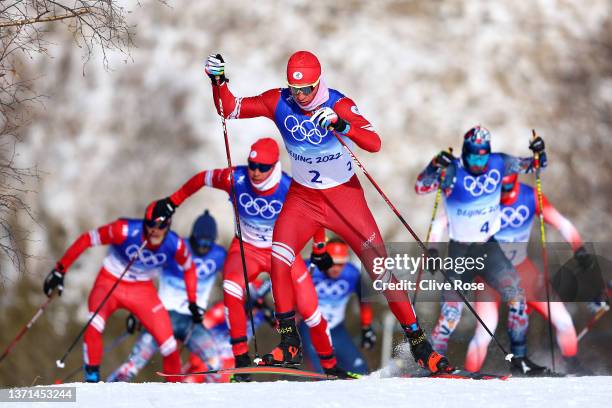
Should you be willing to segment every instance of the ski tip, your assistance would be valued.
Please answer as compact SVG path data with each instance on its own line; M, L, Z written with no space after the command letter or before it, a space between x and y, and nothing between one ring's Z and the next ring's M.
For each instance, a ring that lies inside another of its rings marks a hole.
M56 360L56 366L59 368L63 368L65 367L65 363L64 362L60 360Z
M505 356L505 360L510 362L514 356L512 353L510 353Z

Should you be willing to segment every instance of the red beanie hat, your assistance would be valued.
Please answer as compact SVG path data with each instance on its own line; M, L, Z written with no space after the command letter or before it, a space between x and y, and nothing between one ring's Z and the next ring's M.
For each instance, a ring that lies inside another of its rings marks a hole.
M321 66L319 61L315 55L307 51L297 51L289 59L287 66L287 84L294 86L306 86L315 84L319 79L321 75Z
M254 143L251 147L251 150L249 154L249 160L257 163L266 164L275 164L279 159L279 150L277 142L271 138L261 138Z

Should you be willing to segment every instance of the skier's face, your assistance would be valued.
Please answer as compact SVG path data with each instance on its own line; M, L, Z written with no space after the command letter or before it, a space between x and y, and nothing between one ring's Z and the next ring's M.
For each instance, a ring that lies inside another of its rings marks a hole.
M326 273L329 278L333 279L337 279L340 275L344 266L344 264L334 264L333 266L328 269Z
M274 168L274 164L271 165L258 163L249 161L248 170L248 175L251 183L258 184L266 180L271 174Z
M300 105L304 106L309 104L313 100L317 93L319 88L318 82L315 87L308 87L300 88L290 87L294 100Z
M148 242L153 246L160 246L163 241L169 229L169 225L161 227L155 226L157 227L151 227L147 226L145 227L146 233L148 237Z

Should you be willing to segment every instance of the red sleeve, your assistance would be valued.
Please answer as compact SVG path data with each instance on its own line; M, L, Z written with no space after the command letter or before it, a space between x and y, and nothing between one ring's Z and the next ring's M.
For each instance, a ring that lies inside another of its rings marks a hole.
M381 140L378 134L374 131L372 126L369 121L364 118L359 112L353 100L349 98L345 97L337 101L333 107L335 112L351 126L346 136L356 143L361 148L369 152L378 152L381 147Z
M90 247L99 245L120 244L124 241L127 236L127 220L118 220L114 222L84 233L77 238L64 254L57 264L59 270L65 273L68 269L81 254Z
M223 105L223 112L225 117L231 119L236 119L260 117L266 117L272 120L274 119L274 114L280 95L281 89L279 88L269 90L259 95L250 97L235 97L225 82L222 86L212 85L213 91L213 97L217 113L220 115L219 94Z
M371 303L363 302L361 303L360 304L360 313L361 327L366 327L371 325L372 323L373 315L373 311Z
M224 302L217 302L212 308L208 309L204 316L203 324L208 330L220 324L225 322L225 317Z
M542 200L543 214L545 223L552 225L559 231L567 242L570 243L574 251L582 246L582 241L579 233L573 224L566 218L547 200L546 196L542 195ZM536 191L534 191L536 198L536 214L540 214L539 204Z
M321 228L316 231L314 236L313 239L313 247L312 249L313 253L317 254L317 255L321 254L326 251L325 250L326 236L325 232L325 228ZM322 245L319 244L324 244Z
M192 303L196 302L197 276L195 264L192 259L190 251L182 238L179 238L175 255L175 260L179 266L184 270L184 279L186 286L187 297L189 302Z
M182 204L185 200L198 191L204 186L207 186L223 190L229 193L231 188L230 177L230 171L228 167L224 169L219 169L203 171L195 175L184 184L175 192L170 197L171 201L178 206Z

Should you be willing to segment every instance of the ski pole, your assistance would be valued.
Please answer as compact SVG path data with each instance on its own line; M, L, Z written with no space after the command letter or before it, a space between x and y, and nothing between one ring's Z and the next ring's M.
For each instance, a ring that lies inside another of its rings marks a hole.
M238 238L245 286L246 300L248 306L248 312L251 325L254 342L255 356L255 365L260 359L259 354L252 307L251 302L251 295L249 285L248 275L246 265L245 254L242 236L238 206L235 190L234 171L232 164L231 157L228 134L227 129L220 89L221 87L219 76L216 76L216 84L218 95L219 110L221 118L225 144L226 155L228 166L230 170L230 195L233 206L236 228L236 233ZM217 58L222 57L218 53Z
M442 170L440 177L439 184L436 193L432 215L429 225L427 233L425 243L429 244L430 237L432 229L436 216L439 203L441 196L442 189L442 185L445 179L446 171ZM417 277L415 290L412 302L415 305L419 291L419 284L421 280L424 267L421 263ZM448 150L451 155L453 150L450 146Z
M131 334L126 330L121 335L116 338L108 345L104 347L104 354L109 353L125 341ZM75 375L84 368L80 366L77 367L62 379L56 379L54 384L60 384L64 383Z
M58 368L65 368L65 361L68 356L72 351L90 324L96 316L97 316L101 309L119 284L124 276L128 271L133 264L139 257L141 252L146 245L148 241L148 235L143 241L136 253L130 260L121 274L110 289L96 309L87 322L73 341L64 354L61 359L55 361Z
M534 151L534 160L536 184L537 196L539 211L540 232L542 248L542 256L546 294L547 310L548 315L549 343L551 352L552 368L553 374L555 371L555 358L553 334L553 329L550 302L549 276L547 251L546 244L545 225L543 211L543 197L542 192L540 170L541 170L540 161L540 154ZM534 140L537 137L535 129L532 129L532 134Z
M28 322L19 332L0 357L0 363L7 356L21 339L24 335L32 326L43 313L47 307L51 302L54 298L56 292L52 292L51 296L49 296L45 302L41 305L33 316Z
M596 313L585 326L581 331L577 337L577 340L580 341L592 328L595 324L606 312L610 310L610 306L605 306L607 307L602 308L596 312Z
M334 131L332 132L347 151L351 157L362 171L394 213L410 233L423 251L427 259L428 255L428 250L424 244L389 199L348 146L337 133ZM464 294L458 289L454 289L456 293L458 293L462 300L481 325L482 325L498 347L505 355L505 360L509 361L512 359L513 355L507 352L504 346L500 342L493 332L489 329L470 303ZM447 282L453 283L446 272L442 268L440 271Z

